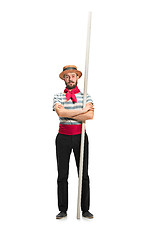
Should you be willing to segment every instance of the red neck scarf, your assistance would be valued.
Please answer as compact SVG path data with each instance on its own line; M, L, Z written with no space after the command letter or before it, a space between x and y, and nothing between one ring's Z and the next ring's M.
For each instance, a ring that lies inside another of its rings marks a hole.
M77 98L76 98L75 94L80 92L80 91L77 86L75 88L70 91L66 88L65 87L64 93L66 93L66 97L67 101L70 99L73 100L71 101L76 103L77 102Z

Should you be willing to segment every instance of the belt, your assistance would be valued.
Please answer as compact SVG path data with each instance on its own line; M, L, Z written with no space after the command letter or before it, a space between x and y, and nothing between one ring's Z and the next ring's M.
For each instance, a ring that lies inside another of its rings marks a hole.
M82 124L74 125L60 124L59 125L59 132L60 134L71 135L81 134Z

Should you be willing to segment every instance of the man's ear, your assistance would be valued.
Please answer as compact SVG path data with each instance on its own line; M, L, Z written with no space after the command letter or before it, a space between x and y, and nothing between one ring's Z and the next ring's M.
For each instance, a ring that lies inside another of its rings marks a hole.
M77 79L78 81L79 77L77 74Z

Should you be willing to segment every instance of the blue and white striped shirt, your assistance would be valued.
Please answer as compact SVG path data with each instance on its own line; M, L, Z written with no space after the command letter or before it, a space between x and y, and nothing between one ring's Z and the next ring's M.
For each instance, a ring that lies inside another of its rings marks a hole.
M55 104L58 103L63 105L65 109L82 109L83 107L83 94L84 93L80 92L76 94L75 95L77 99L77 103L73 103L71 99L67 101L66 98L65 94L63 91L62 93L54 94L53 105L53 111L55 111ZM73 125L77 125L82 123L81 121L77 121L71 118L67 118L59 117L60 123L60 124ZM93 101L90 95L88 93L87 96L86 103L87 103L91 102L93 105Z

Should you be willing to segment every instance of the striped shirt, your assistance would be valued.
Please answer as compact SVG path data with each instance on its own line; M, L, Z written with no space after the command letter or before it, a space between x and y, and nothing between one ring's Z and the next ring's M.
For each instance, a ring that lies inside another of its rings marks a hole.
M77 99L77 103L73 103L71 99L67 101L66 98L65 94L63 91L62 93L54 94L53 105L53 111L55 111L55 104L58 103L63 105L65 109L70 109L74 110L75 109L82 109L83 107L83 94L84 93L80 92L76 94L75 95ZM60 124L73 125L77 125L82 123L82 121L78 121L71 118L66 118L60 117L59 116ZM86 103L87 103L91 102L93 105L93 101L90 95L88 94L87 93Z

